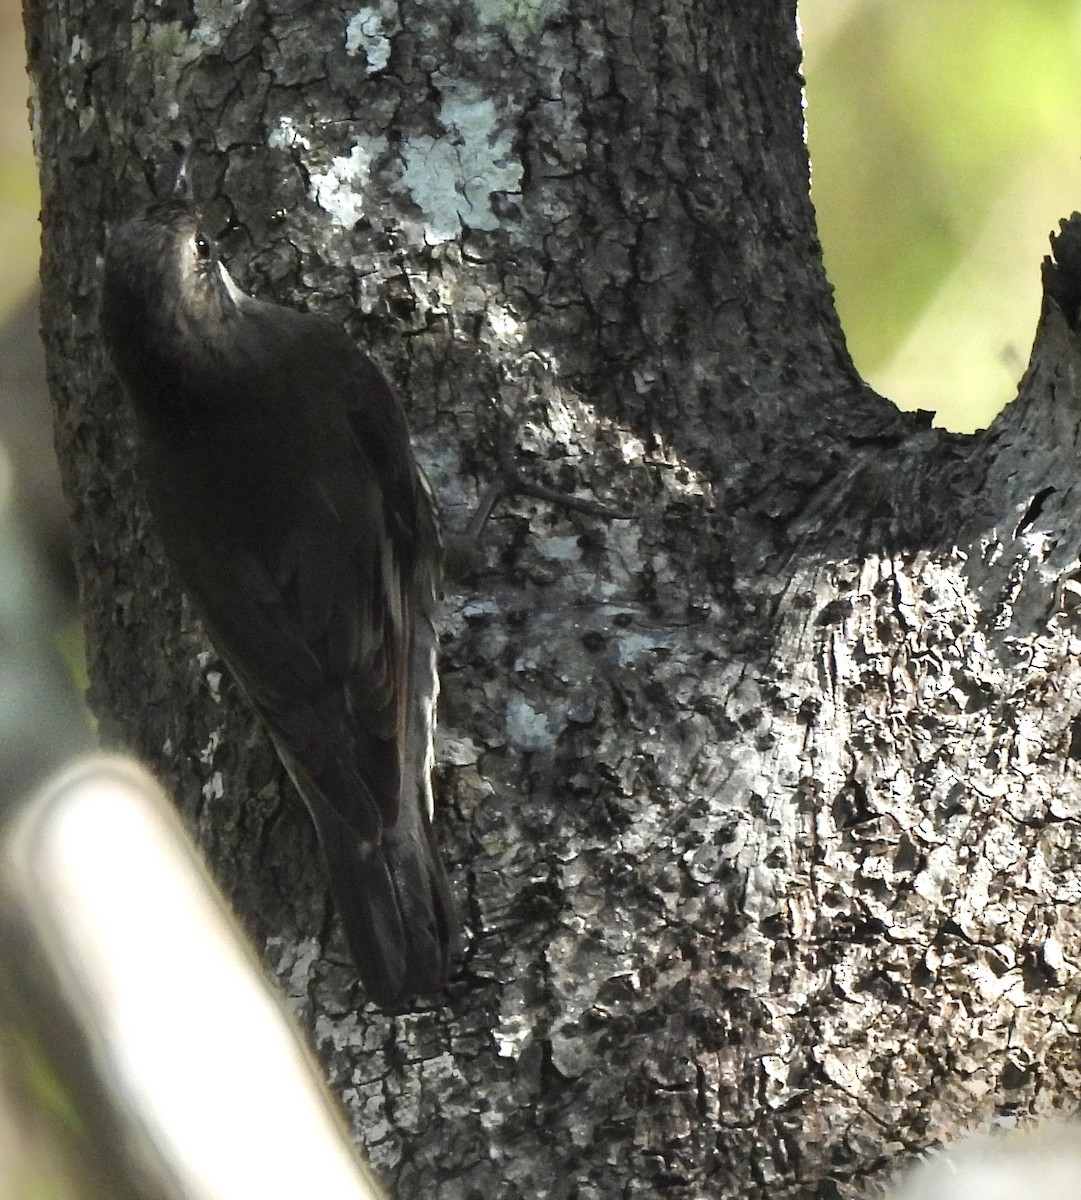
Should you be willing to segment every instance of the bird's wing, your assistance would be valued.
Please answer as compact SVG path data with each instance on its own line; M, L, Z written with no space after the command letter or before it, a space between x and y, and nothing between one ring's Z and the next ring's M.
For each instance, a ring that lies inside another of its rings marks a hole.
M212 638L261 715L302 793L311 805L314 790L349 830L372 842L397 820L408 722L411 648L417 598L416 576L425 534L419 506L426 503L399 404L378 370L333 324L309 317L319 325L306 329L305 356L296 363L297 376L262 380L264 392L320 397L311 444L301 456L305 468L289 495L288 510L273 515L282 527L272 536L252 539L222 568L235 578L221 581L222 604L200 596Z

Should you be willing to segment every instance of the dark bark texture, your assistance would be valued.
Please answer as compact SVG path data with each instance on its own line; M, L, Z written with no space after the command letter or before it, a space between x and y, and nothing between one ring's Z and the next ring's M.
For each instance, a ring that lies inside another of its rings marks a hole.
M1065 238L1020 399L984 434L953 436L871 394L852 370L823 273L808 188L794 3L686 0L387 3L26 0L44 202L44 324L88 630L93 702L106 737L156 766L307 1029L368 1155L396 1197L856 1197L921 1147L997 1116L1073 1106L1078 1082L1081 694L1076 471L1081 402L1075 271ZM382 364L404 397L449 530L461 529L510 431L521 468L539 481L633 509L633 520L609 521L520 500L499 508L474 560L447 581L438 783L441 834L468 932L461 972L445 999L391 1018L366 1007L354 984L305 817L254 720L222 672L163 563L140 497L128 413L103 362L95 319L105 226L145 202L191 127L205 144L195 181L232 271L251 292L334 314Z

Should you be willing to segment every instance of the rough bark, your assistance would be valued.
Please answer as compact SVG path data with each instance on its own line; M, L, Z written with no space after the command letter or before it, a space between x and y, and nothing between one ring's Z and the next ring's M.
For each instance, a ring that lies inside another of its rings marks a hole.
M75 510L95 707L107 735L156 765L309 1031L363 1145L396 1196L854 1196L911 1150L998 1115L1070 1106L1076 1091L1079 813L1075 597L1079 354L1068 264L1047 268L1051 294L1021 398L984 435L950 436L868 392L851 369L823 273L809 197L793 4L700 0L340 5L27 2L44 198L44 320L67 486ZM445 1001L391 1018L362 1006L328 905L310 830L261 733L219 668L164 567L137 490L127 413L100 357L95 308L104 224L146 201L151 168L169 164L187 122L213 146L196 177L234 273L254 292L337 314L396 379L451 528L461 527L509 426L525 468L540 479L632 507L635 519L609 523L530 502L502 507L484 537L481 561L449 581L445 608L439 787L442 835L469 930L461 974Z

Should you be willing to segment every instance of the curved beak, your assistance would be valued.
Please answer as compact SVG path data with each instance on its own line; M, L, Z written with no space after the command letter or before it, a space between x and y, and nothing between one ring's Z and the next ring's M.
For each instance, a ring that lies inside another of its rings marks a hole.
M193 138L185 150L178 166L172 190L172 197L191 203L194 199L191 178L191 169L195 148L195 142Z

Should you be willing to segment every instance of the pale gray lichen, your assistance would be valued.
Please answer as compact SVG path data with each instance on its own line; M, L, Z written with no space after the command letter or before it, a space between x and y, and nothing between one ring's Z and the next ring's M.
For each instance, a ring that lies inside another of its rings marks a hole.
M322 173L312 172L310 176L311 193L317 204L327 212L335 224L345 228L352 228L364 213L364 190L370 179L372 161L382 147L358 142L347 155L334 158L328 171Z
M578 536L550 536L541 543L538 548L542 556L548 560L568 563L578 561L581 557L581 549Z
M519 749L526 751L539 751L549 749L554 745L555 737L548 714L536 710L523 699L515 697L508 700L506 708L506 731L509 742Z
M628 632L621 636L618 643L619 663L624 667L633 664L644 656L659 650L672 650L676 643L675 634L660 630L643 634Z
M376 8L365 8L358 11L347 23L345 34L345 48L348 55L355 56L359 51L363 51L369 71L379 71L386 67L390 59L391 43L387 35L388 29L384 14Z
M452 765L458 767L473 765L480 760L482 748L475 740L459 731L453 731L437 726L435 739L436 747L436 761L443 765Z
M278 963L277 977L287 1003L296 1016L301 1019L310 1002L310 992L313 969L320 958L322 947L316 938L306 938L295 941L273 936L266 939L267 958Z
M536 31L543 22L565 7L563 0L474 0L474 8L482 24L503 26L508 32L529 33Z
M35 74L31 72L28 77L29 85L27 102L30 132L35 156L40 169L41 163L41 107Z
M268 146L273 149L289 149L296 146L306 149L311 149L311 140L300 132L296 122L291 116L281 116L277 127L268 133L267 142Z
M441 138L419 135L404 143L402 184L423 213L425 240L431 245L458 238L464 225L477 230L497 229L502 222L491 206L492 193L519 193L522 176L522 164L514 157L511 131L501 125L494 101L471 84L446 81L439 119L448 133Z
M216 48L223 42L226 34L241 18L248 5L248 0L197 0L194 8L199 21L191 33L192 41L202 47Z

